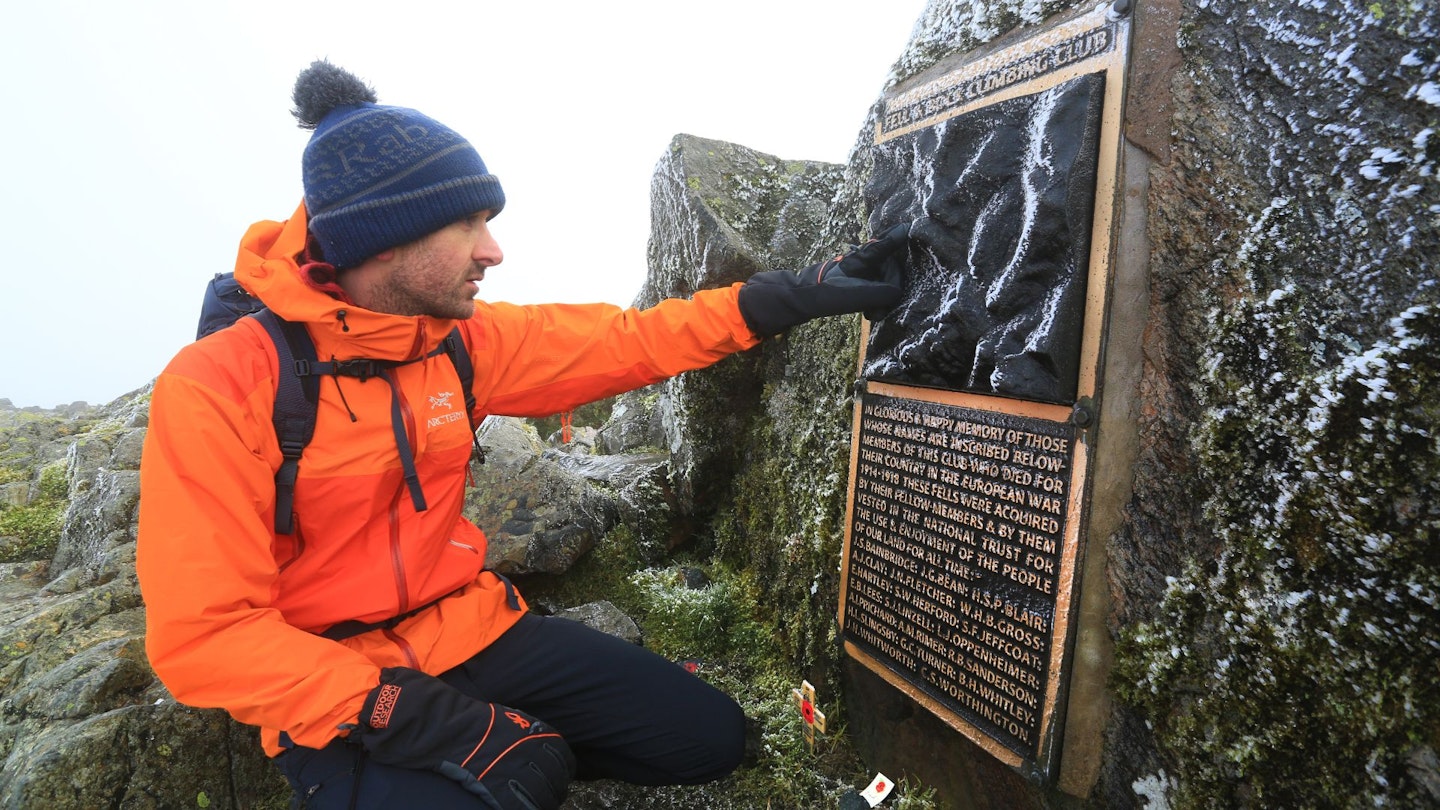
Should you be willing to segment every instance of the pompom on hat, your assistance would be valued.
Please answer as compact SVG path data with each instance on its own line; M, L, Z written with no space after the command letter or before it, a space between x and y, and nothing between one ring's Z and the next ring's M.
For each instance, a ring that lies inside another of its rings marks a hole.
M310 230L318 242L325 260L339 269L353 267L383 251L413 241L484 209L498 215L505 202L503 190L470 143L450 128L412 109L379 105L374 90L352 74L325 61L315 61L296 78L293 113L302 128L315 130L302 156L303 185Z

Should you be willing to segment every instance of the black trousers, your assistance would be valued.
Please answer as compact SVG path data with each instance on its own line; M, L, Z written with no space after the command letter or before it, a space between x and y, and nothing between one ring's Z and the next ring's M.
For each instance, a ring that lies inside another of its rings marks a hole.
M737 703L681 667L635 645L568 620L530 614L478 655L438 677L469 696L527 711L561 732L577 757L580 779L607 778L648 785L704 783L729 774L740 762L744 745L744 716ZM306 808L481 808L478 798L437 773L386 766L366 758L358 746L338 739L321 749L295 747L275 758L295 792L295 806Z

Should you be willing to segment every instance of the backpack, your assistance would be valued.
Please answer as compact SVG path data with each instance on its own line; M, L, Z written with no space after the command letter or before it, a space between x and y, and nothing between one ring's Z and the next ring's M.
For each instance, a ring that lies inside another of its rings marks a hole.
M255 317L264 327L275 346L281 371L277 383L273 422L284 460L276 474L275 532L286 536L294 532L293 506L299 459L314 433L321 375L340 375L366 378L407 363L361 359L344 361L320 362L304 324L284 320L243 289L231 273L220 273L210 280L203 298L196 340L227 327L243 317ZM475 437L473 379L473 367L457 325L426 358L444 353L454 365L461 383L477 461L483 463L484 455ZM415 477L413 459L402 453L407 482L416 481L411 490L418 512L426 508Z

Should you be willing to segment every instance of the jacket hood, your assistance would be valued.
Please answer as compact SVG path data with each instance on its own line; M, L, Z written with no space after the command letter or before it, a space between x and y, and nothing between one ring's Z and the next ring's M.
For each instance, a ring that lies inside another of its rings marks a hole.
M411 360L432 351L454 326L456 321L425 316L404 316L376 312L338 300L308 285L301 276L299 258L303 255L308 238L306 209L302 202L290 219L282 222L262 221L251 226L241 241L234 276L244 288L285 320L307 323L319 358L397 360Z

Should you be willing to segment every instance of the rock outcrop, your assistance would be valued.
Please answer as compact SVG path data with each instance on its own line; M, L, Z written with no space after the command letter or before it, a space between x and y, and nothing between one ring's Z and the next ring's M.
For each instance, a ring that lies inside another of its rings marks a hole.
M687 297L699 289L726 286L765 269L797 269L818 259L816 252L833 246L816 240L841 178L839 166L786 160L732 144L683 135L676 137L657 166L651 187L652 228L648 254L649 275L634 304L643 308L667 297ZM704 516L716 511L740 463L742 447L734 438L748 434L750 418L760 410L762 378L759 353L733 357L705 373L684 375L658 384L662 426L682 512Z
M1124 472L1124 508L1112 535L1090 538L1087 554L1103 568L1105 583L1092 594L1115 642L1109 684L1078 710L1108 717L1094 747L1061 755L1094 757L1094 781L1077 790L1091 807L1435 806L1440 800L1435 744L1440 734L1440 560L1437 556L1440 412L1426 394L1440 374L1434 350L1440 318L1440 184L1436 181L1440 13L1433 5L1154 0L1114 4L1134 25L1122 144L1129 186L1119 248L1145 269L1145 283L1116 303L1135 347L1111 346L1114 356L1133 351L1135 391L1121 420L1132 433L1136 462ZM852 730L865 754L880 768L907 769L957 807L1052 807L1074 802L1052 787L1029 784L863 671L851 683ZM1065 12L1096 8L1093 2L936 2L930 2L894 72L893 87L1028 33Z
M32 461L42 467L63 459L67 501L56 544L44 558L8 562L0 571L0 746L0 807L61 809L98 807L283 807L284 783L258 750L254 730L236 724L222 713L179 706L156 680L147 663L144 648L144 610L134 568L140 449L147 423L148 391L140 390L80 418L69 413L30 414L30 435L50 435L48 441L32 444Z
M660 453L595 455L586 452L572 453L546 446L525 420L491 416L476 433L487 457L474 476L475 483L467 495L465 515L485 532L489 541L486 565L507 576L565 573L594 546L596 541L622 520L639 529L645 541L658 547L661 553L674 547L680 539L671 533L668 506L673 500L667 477L667 457Z

